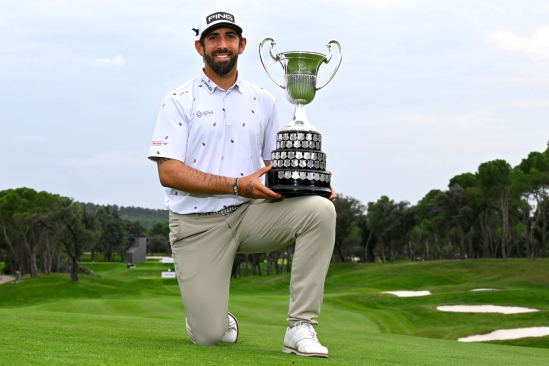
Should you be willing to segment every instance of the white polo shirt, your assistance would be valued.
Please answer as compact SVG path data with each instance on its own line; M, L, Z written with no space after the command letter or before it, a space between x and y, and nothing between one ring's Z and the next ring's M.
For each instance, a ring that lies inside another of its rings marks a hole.
M161 157L179 160L190 167L206 173L229 177L242 177L253 173L264 165L262 160L270 160L270 152L276 148L276 134L280 129L274 97L264 89L245 81L238 77L236 83L226 92L210 80L202 71L196 78L168 93L162 101L149 152L149 159L154 160ZM166 188L165 193L165 205L167 209L180 214L215 212L231 205L244 203L250 199L232 194L218 195L197 194Z

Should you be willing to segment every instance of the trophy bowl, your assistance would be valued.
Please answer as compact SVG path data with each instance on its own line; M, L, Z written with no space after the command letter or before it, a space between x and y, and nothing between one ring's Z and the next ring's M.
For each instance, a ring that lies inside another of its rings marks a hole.
M267 37L260 44L259 51L261 61L266 72L273 82L286 91L286 97L289 102L295 105L294 118L277 133L276 149L271 152L271 164L273 168L268 172L266 186L273 191L287 196L318 195L329 197L331 193L330 185L331 175L326 170L326 154L321 151L322 143L322 136L308 120L305 111L305 105L311 103L315 96L317 91L327 85L332 79L340 66L342 58L341 45L335 40L330 40L326 45L329 50L329 55L313 52L300 51L284 52L274 55L273 48L276 43L273 38ZM264 62L262 52L263 46L267 41L271 41L270 54L273 60L280 62L284 71L284 85L278 84L270 74ZM316 87L319 67L324 63L328 64L332 57L331 44L337 44L339 51L339 58L337 66L328 81L320 87Z

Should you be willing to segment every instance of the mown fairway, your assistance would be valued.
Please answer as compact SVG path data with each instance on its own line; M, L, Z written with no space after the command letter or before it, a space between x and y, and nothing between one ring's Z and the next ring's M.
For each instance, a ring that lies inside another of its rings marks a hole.
M102 277L80 276L80 283L72 284L67 275L42 276L19 283L0 286L0 365L149 365L170 364L193 365L281 365L304 364L365 365L547 365L549 358L549 337L478 344L455 342L460 337L502 329L549 325L549 260L482 260L354 265L332 265L328 277L323 311L317 331L320 339L330 350L330 359L310 359L281 353L287 311L289 275L250 277L232 281L230 307L241 323L241 341L235 345L222 344L218 347L198 347L191 344L184 331L184 314L176 280L160 279L160 272L169 267L154 260L138 264L136 269L127 269L123 263L83 263ZM540 312L514 315L442 313L436 310L436 305L483 304L523 306L539 309ZM379 292L393 290L430 290L434 295L424 297L400 298ZM498 288L502 291L471 292L467 290L481 287Z

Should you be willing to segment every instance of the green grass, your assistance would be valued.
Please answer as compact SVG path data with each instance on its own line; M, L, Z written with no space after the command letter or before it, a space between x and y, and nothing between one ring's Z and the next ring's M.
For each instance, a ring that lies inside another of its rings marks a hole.
M144 365L167 364L196 365L282 365L322 363L340 365L545 365L549 357L549 337L475 344L456 342L457 338L498 329L549 325L549 260L485 260L426 262L410 262L332 265L327 278L324 305L317 329L320 339L330 350L330 358L326 360L312 359L283 354L281 350L288 302L289 274L233 279L231 287L230 309L238 318L241 325L241 339L237 345L222 344L218 347L200 347L192 345L186 336L184 328L184 313L176 279L160 279L160 271L173 267L151 260L130 270L122 263L91 262L83 263L99 277L81 276L78 284L72 284L66 274L54 274L0 286L0 365ZM436 305L487 304L533 307L541 312L512 315L443 313L436 310ZM402 298L380 293L392 290L430 290L434 295L424 297ZM474 292L467 291L479 287L495 287L502 291Z

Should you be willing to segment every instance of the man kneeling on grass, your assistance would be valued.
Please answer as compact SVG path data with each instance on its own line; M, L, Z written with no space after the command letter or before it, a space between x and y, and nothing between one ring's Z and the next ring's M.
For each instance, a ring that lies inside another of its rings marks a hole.
M148 157L156 161L161 184L165 187L165 203L170 212L170 240L180 289L186 314L186 328L191 341L201 345L216 345L220 342L238 342L239 326L236 317L227 311L231 270L236 253L261 253L275 251L295 243L290 289L290 303L283 352L307 356L328 357L328 349L318 341L314 327L321 308L325 278L333 251L335 235L335 208L329 200L319 196L285 198L264 186L260 178L270 170L270 153L275 147L275 136L279 129L275 100L269 92L242 79L237 70L237 57L245 51L246 43L239 18L234 12L218 8L202 16L195 43L196 50L203 58L205 65L196 78L169 92L162 102ZM331 201L337 196L332 188Z

